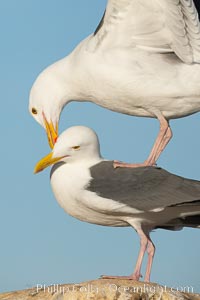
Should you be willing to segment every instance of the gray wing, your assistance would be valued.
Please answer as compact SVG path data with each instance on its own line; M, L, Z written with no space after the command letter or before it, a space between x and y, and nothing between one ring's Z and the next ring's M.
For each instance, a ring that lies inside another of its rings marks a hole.
M200 205L200 182L174 175L162 169L154 167L130 168L121 168L113 169L113 161L104 161L90 168L92 178L87 188L87 190L97 193L101 197L115 200L128 206L133 207L139 210L146 211L174 206L185 205L193 205L198 201Z
M107 50L111 48L130 48L134 48L136 47L159 53L168 52L175 52L176 54L182 61L187 63L200 62L200 27L197 9L195 6L199 2L195 1L195 5L193 0L147 0L108 0L108 1L105 13L90 42L89 50L94 51L100 48L103 50Z

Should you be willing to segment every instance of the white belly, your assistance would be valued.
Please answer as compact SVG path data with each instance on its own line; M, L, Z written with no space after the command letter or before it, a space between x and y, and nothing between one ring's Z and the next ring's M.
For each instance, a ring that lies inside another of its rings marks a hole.
M56 167L53 167L54 172L52 172L51 181L51 185L56 199L61 207L70 215L82 221L96 224L106 226L131 226L127 223L126 218L127 214L130 216L136 216L140 212L128 207L124 207L124 205L111 200L98 197L95 193L88 191L84 189L90 178L88 170L81 168L76 169L73 163L72 167L68 164L64 164L55 170Z
M148 112L148 108L155 108L162 112L165 117L170 119L183 117L200 111L200 64L188 65L183 63L173 54L160 54L150 53L142 50L134 49L130 52L123 49L114 49L102 53L98 53L91 54L86 52L84 57L77 67L84 71L84 77L88 84L80 85L83 95L83 99L94 102L99 105L114 111L131 115L139 116L154 117L151 113ZM83 76L82 71L79 75ZM84 53L80 52L81 56Z

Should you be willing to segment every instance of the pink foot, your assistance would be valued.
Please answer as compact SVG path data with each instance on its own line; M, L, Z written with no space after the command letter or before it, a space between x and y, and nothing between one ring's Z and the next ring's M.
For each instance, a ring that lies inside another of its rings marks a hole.
M139 281L140 277L142 277L142 275L137 275L133 274L129 276L114 276L102 275L101 278L104 279L119 279L132 280Z
M125 163L117 161L114 161L113 165L115 169L116 168L120 167L122 168L126 167L127 168L136 168L141 167L152 166L156 166L156 164L154 163L150 163L146 161L142 163L134 163L136 164L129 163Z

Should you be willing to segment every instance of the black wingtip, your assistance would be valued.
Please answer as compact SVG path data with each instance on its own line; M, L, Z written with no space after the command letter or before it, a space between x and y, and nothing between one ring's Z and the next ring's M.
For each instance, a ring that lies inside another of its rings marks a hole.
M94 33L94 37L96 35L103 25L104 23L104 19L106 11L107 10L105 10L102 18L96 29Z

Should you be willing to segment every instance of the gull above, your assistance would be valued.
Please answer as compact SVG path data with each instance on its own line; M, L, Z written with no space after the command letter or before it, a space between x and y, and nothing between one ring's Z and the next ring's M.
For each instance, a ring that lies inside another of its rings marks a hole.
M172 174L162 169L152 166L136 168L113 168L113 161L108 161L103 159L100 154L100 148L97 135L91 129L81 126L76 126L68 129L59 136L51 153L38 162L35 168L35 173L39 172L48 166L53 165L50 178L53 192L60 206L70 215L80 220L91 223L106 226L113 226L117 227L132 226L136 231L140 238L140 249L134 272L129 276L108 276L104 275L103 278L123 278L139 280L141 276L141 268L144 255L147 250L148 257L145 279L143 280L150 281L150 275L155 249L155 247L150 237L150 233L153 229L160 228L170 230L179 230L185 227L200 228L200 182L180 177Z
M51 65L40 74L33 85L30 94L29 110L32 115L45 129L47 133L50 146L52 149L58 135L58 125L61 111L65 105L72 101L89 101L108 109L121 113L135 116L157 118L160 125L160 130L148 158L142 164L130 164L116 163L115 166L153 166L172 137L169 120L184 117L200 111L200 26L197 8L198 2L190 0L108 0L106 9L102 19L95 32L82 41L68 56Z

